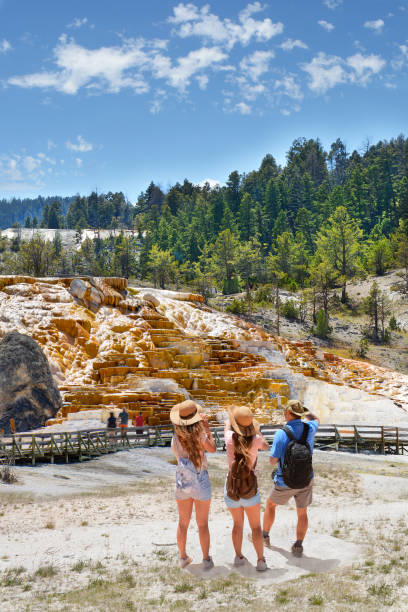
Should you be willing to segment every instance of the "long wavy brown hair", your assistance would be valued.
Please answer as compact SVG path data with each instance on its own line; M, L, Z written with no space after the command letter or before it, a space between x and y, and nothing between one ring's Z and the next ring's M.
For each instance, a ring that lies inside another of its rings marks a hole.
M180 443L183 448L187 453L190 460L198 470L200 468L203 460L204 452L201 440L204 431L204 427L201 421L200 421L193 424L185 426L180 426L174 425L175 432Z
M251 465L251 459L250 450L254 436L244 436L240 435L233 430L233 436L232 436L234 444L234 456L243 455L245 459L246 464L250 469Z

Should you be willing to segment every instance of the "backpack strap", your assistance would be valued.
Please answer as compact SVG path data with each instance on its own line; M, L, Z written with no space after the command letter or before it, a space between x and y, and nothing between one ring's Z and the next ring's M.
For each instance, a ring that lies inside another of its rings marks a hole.
M299 440L300 443L304 445L305 444L306 444L307 439L310 429L309 425L307 423L303 423L303 432Z
M289 438L290 441L295 441L296 439L291 429L286 425L282 428L285 433L286 433Z

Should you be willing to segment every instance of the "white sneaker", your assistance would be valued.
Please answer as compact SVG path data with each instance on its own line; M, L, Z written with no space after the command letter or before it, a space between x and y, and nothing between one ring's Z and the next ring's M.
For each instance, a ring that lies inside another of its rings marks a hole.
M237 567L244 566L247 561L246 557L242 556L235 556L234 562L234 566Z
M210 555L207 559L203 559L203 569L205 570L209 570L213 568L214 566L213 560L212 559Z
M268 569L265 559L259 559L257 562L256 569L257 571L262 572L267 570Z

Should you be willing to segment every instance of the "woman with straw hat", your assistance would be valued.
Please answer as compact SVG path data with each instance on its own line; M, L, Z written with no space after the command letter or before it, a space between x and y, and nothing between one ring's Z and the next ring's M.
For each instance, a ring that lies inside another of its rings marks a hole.
M209 427L207 417L202 411L200 406L191 400L187 400L174 406L171 411L170 418L174 426L174 433L171 445L172 450L178 462L176 472L176 485L175 494L178 507L179 519L177 534L177 540L180 556L179 566L183 568L193 561L186 553L187 532L192 513L193 505L195 506L196 516L200 542L203 554L203 569L211 569L214 565L212 559L209 555L210 543L208 520L211 496L211 490L207 467L206 451L213 453L217 450Z
M259 425L249 408L245 406L238 406L228 409L229 418L225 423L225 442L229 468L225 489L224 498L227 506L233 518L233 524L232 538L235 554L234 566L245 565L246 559L242 554L242 547L244 518L246 513L252 532L252 540L257 556L256 570L265 571L267 567L263 553L263 541L260 518L260 497L258 488L256 467L258 450L267 450L270 446L260 432Z

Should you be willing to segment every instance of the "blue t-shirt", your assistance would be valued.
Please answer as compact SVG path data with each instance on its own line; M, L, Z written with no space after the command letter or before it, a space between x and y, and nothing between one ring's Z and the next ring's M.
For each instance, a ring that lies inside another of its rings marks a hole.
M288 436L283 429L276 431L270 452L270 456L279 459L277 466L277 472L274 478L275 485L288 488L284 482L282 476L281 464L284 460L286 449L290 441ZM313 454L314 440L319 423L317 420L304 422L309 428L307 440ZM296 419L290 421L286 424L292 431L296 439L300 439L303 432L304 423L301 419Z

